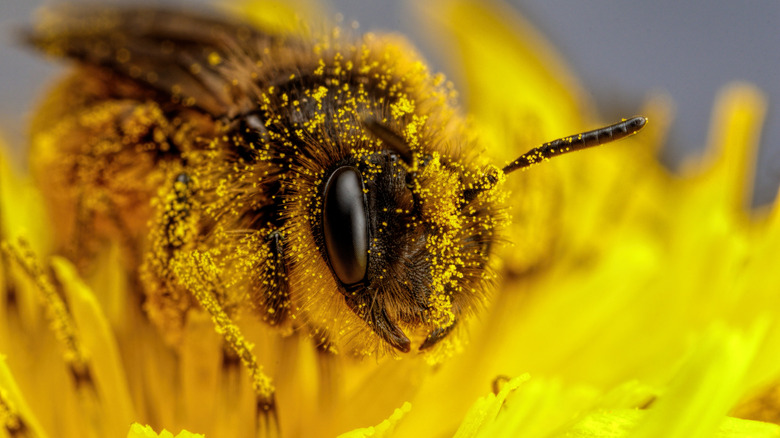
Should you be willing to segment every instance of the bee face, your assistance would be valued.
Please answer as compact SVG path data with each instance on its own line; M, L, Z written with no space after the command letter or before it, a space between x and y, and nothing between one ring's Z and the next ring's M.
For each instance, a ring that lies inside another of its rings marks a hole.
M441 190L460 185L456 173L438 168L440 164L429 159L415 174L393 153L382 152L370 156L367 161L374 171L367 174L364 180L358 166L341 166L332 173L326 182L321 225L325 239L323 258L328 262L348 307L385 342L399 351L409 352L412 342L409 337L420 338L417 344L423 351L440 341L454 326L463 309L474 305L479 298L469 300L469 296L482 289L483 278L475 273L484 274L487 266L489 236L482 233L475 224L486 224L470 210L474 207L461 205L462 196L458 189L443 194ZM460 275L457 280L445 282L439 280L453 274ZM338 239L328 237L340 233L348 234ZM355 220L346 219L347 215L354 215ZM334 207L331 202L345 203Z
M282 155L290 157L279 188L286 247L308 256L295 256L289 267L290 304L298 316L308 321L307 325L322 343L341 345L340 336L365 355L385 345L399 352L429 348L445 337L455 325L459 315L469 312L483 299L489 244L500 216L488 195L466 203L463 197L466 183L478 170L429 145L440 144L442 136L423 124L413 137L379 138L365 126L368 118L382 117L400 131L414 125L415 114L393 115L380 100L393 102L393 92L367 93L360 87L332 87L333 78L326 75L313 84L296 89L258 116L263 120L275 120L279 123L263 123L261 144L289 140L278 133L295 126L297 140ZM397 142L425 145L410 153L413 162L404 161L404 152L389 144ZM324 109L306 103L311 90L319 90ZM397 86L408 102L420 93L418 88ZM302 103L288 112L283 102L297 100ZM326 129L314 122L323 115ZM357 83L371 86L370 77ZM362 63L355 61L356 70Z

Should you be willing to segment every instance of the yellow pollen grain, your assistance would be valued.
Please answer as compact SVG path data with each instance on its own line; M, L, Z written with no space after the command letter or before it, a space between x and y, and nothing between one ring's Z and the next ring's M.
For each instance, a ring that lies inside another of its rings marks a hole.
M406 114L412 113L414 111L415 107L414 103L404 96L402 96L395 102L390 106L391 112L394 118L399 118Z
M322 99L327 95L328 90L325 86L321 86L314 92L313 97L317 102L321 103Z
M216 52L210 52L207 58L208 63L212 66L216 66L220 64L222 60L220 55Z

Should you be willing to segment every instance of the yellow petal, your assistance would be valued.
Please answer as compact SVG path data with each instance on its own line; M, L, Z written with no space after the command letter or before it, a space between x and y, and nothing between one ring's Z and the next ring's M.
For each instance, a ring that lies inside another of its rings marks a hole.
M620 438L634 436L630 433L637 427L648 414L644 411L623 409L601 412L596 412L586 417L565 432L554 436L562 438ZM720 438L775 438L780 436L780 426L753 421L733 418L726 418L719 426L717 430L709 436ZM667 436L665 433L659 436Z
M391 416L376 426L358 429L339 435L339 438L359 438L368 437L379 438L392 436L396 426L411 409L411 404L407 402L395 410Z
M568 74L570 70L546 41L524 20L510 8L500 2L465 0L440 0L429 2L418 2L421 19L437 44L437 51L454 54L456 58L450 71L463 72L469 112L481 125L481 139L495 148L491 150L499 160L510 161L516 157L518 149L522 152L537 144L573 133L581 127L581 115L585 114L581 89L574 77Z
M24 238L37 253L42 253L50 247L51 241L51 228L45 208L40 193L34 186L31 180L20 176L11 166L6 157L5 152L7 148L0 136L0 237L7 241L14 241L18 238Z
M633 437L683 437L690 438L711 436L715 433L731 407L736 401L743 387L745 375L758 350L767 330L766 321L759 321L747 334L722 326L714 325L705 338L701 340L686 363L670 384L667 392L649 409L647 414L638 425Z
M509 380L497 394L490 394L477 400L469 410L455 435L456 438L466 438L476 436L483 430L485 426L492 423L495 419L503 405L507 396L530 378L528 374Z
M158 434L148 425L144 426L138 423L133 423L128 433L127 438L205 438L204 435L190 432L184 430L175 436L170 432L164 430Z
M106 435L115 435L124 430L124 426L136 418L127 384L127 378L117 345L110 326L92 291L82 282L71 263L63 258L56 257L51 262L56 276L68 299L71 313L78 328L78 335L84 346L90 353L90 364L101 399L109 401L110 409L105 410L103 421L107 428Z
M310 25L324 25L326 21L322 18L332 16L322 2L307 0L246 0L233 3L228 3L224 5L227 9L257 25L261 29L274 33L288 33L295 32L310 35ZM324 30L316 26L314 30Z
M766 96L753 85L745 83L734 83L723 89L716 100L709 140L709 160L697 164L689 163L684 173L694 173L703 166L707 169L702 177L713 180L708 185L714 198L720 199L724 206L732 211L741 212L748 207L752 193L754 170L761 129L767 109Z
M0 355L0 426L5 430L10 428L9 420L17 422L16 427L23 427L29 430L36 436L43 438L47 436L43 431L37 419L34 414L30 409L7 365L5 356ZM24 424L21 426L19 422Z

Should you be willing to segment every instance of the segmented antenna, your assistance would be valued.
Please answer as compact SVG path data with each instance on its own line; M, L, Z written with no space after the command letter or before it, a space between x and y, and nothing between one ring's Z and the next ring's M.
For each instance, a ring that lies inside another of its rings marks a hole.
M548 159L571 152L601 145L628 137L635 134L645 126L648 118L641 116L636 116L608 126L555 140L544 144L525 153L503 168L502 172L506 175L516 170L532 166ZM490 189L499 181L495 173L486 175L470 188L464 191L463 196L466 204L475 198L478 194Z
M640 116L636 116L629 119L601 128L548 142L537 148L530 150L502 169L504 174L508 174L518 169L528 167L550 158L571 152L597 146L622 139L638 132L647 122L647 118Z

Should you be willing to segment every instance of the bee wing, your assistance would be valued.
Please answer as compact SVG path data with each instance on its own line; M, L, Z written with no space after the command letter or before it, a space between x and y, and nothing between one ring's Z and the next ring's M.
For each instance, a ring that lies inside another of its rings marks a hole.
M273 37L246 24L225 19L161 9L143 8L112 8L93 5L71 6L45 10L37 27L24 35L28 43L53 55L72 58L89 65L102 67L129 78L186 105L197 107L215 116L233 116L251 107L252 86L251 73L258 55L272 43Z

